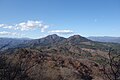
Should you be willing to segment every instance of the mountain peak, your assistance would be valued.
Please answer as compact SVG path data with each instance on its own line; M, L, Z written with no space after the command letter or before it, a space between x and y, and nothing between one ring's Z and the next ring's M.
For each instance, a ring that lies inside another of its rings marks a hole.
M59 42L65 39L65 38L59 36L55 34L51 34L53 35L49 35L45 37L40 39L32 40L30 43L30 45L37 46L49 46Z
M74 35L70 37L69 36L68 40L71 41L83 42L90 41L90 40L86 38L79 35Z
M54 39L61 37L56 34L51 34L53 35L48 35L46 38L48 37Z
M70 37L74 38L81 38L83 36L77 35L74 35Z
M76 39L85 38L79 35L74 35L72 36L71 36L67 39Z

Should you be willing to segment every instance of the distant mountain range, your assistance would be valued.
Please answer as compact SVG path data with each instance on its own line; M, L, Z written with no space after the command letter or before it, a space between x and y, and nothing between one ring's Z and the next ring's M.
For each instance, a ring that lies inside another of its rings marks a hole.
M86 38L79 35L75 35L71 36L68 38L61 37L55 34L52 35L49 35L43 38L38 39L34 39L20 38L0 38L0 51L3 51L8 49L19 48L29 48L44 47L56 47L65 46L63 47L70 46L76 46L78 45L80 47L85 47L98 48L102 48L99 46L108 47L108 44L108 43L106 43L105 42L111 42L112 43L109 43L109 47L111 44L113 47L114 43L120 43L120 38L118 37L90 37ZM103 44L100 42L104 42ZM96 42L97 41L99 42Z
M12 48L20 44L26 43L26 42L30 40L31 39L23 38L0 38L0 50L5 50L9 48Z
M94 41L105 42L111 42L116 43L120 43L120 37L110 37L106 36L102 37L96 37L92 36L87 38Z

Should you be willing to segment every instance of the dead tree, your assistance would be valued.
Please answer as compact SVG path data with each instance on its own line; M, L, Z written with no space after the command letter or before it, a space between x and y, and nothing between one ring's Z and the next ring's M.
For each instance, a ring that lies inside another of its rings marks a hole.
M31 80L31 78L27 75L29 74L29 70L37 64L28 65L27 67L26 63L28 62L23 62L23 61L19 59L19 60L15 62L17 63L13 63L13 61L8 59L8 57L2 56L0 56L0 80Z
M109 80L120 80L120 54L113 54L111 53L115 50L110 49L108 53L108 59L106 60L106 64L103 65L103 70L105 77Z

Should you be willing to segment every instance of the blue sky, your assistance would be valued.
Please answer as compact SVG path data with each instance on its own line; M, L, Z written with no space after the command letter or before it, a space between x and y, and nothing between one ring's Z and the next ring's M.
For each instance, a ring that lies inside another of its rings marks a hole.
M0 0L0 37L21 37L38 38L51 34L57 34L61 36L67 37L71 35L78 34L86 37L89 36L119 36L120 38L120 0Z

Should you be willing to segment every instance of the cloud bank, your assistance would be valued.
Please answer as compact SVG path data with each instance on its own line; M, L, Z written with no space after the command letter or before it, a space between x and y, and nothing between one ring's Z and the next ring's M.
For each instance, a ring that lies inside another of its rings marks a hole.
M31 30L39 28L41 32L44 32L45 30L46 29L50 26L43 23L40 21L35 21L29 20L26 22L22 22L14 25L0 24L0 28L8 29L19 30L24 31Z
M0 31L0 35L3 35L1 36L6 35L15 35L13 36L19 35L15 32L11 32L3 31L1 33Z
M0 24L0 28L8 29L12 29L13 27L14 26L9 26L5 24Z
M49 33L57 34L68 35L66 34L71 34L75 33L71 30L51 30L53 31L49 31Z
M22 31L34 29L39 28L41 31L42 32L46 31L44 30L46 29L50 26L46 25L39 21L26 21L28 22L24 22L17 24L16 23L16 28L14 29L18 29Z
M29 21L22 22L15 24L10 25L8 24L0 24L0 29L3 30L8 30L6 31L2 31L0 32L0 36L7 36L5 35L10 36L15 36L22 37L24 34L24 36L28 35L26 36L31 36L31 34L29 34L29 32L34 33L32 35L36 35L37 32L34 31L38 31L46 33L44 34L46 35L51 34L66 35L72 34L75 33L71 30L67 29L59 30L55 30L47 31L45 30L49 28L49 25L47 25L40 21L32 20L27 20ZM43 36L43 33L42 34Z

